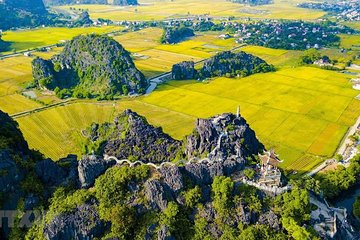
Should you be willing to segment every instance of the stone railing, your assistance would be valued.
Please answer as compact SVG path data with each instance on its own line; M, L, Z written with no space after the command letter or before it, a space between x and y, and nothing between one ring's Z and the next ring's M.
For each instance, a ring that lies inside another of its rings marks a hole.
M248 185L253 186L259 189L272 194L276 195L280 195L283 193L288 191L292 189L292 187L291 185L287 185L284 187L280 187L272 186L272 187L261 184L251 181L247 180L243 178L241 181L243 183Z

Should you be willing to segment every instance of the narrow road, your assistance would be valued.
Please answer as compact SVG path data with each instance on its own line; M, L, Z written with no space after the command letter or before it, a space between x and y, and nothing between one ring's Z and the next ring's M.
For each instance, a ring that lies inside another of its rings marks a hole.
M355 134L357 130L360 125L360 116L359 116L356 122L353 126L350 127L339 146L337 152L336 150L336 154L339 154L344 157L343 158L345 162L351 160L349 159L353 157L351 156L348 157L344 155L346 155L346 151L348 144L351 144L351 140L348 138L352 135ZM328 159L321 164L315 169L305 175L306 176L312 176L319 172L331 164L332 164L337 161L333 158L329 159Z

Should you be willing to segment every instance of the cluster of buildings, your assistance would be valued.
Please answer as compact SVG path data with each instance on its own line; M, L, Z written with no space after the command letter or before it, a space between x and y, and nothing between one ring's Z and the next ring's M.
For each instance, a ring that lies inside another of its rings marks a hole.
M335 3L330 3L326 2L318 3L312 2L306 3L302 3L298 5L299 7L313 9L318 9L333 13L337 19L341 20L352 21L360 21L360 2L357 0L348 0L344 1L340 1Z
M330 43L337 41L336 35L342 33L352 33L353 30L342 26L334 25L328 25L313 23L308 23L300 21L284 22L273 20L275 21L264 21L248 24L239 24L236 36L238 43L247 43L270 47L290 49L297 49L320 48L325 46Z

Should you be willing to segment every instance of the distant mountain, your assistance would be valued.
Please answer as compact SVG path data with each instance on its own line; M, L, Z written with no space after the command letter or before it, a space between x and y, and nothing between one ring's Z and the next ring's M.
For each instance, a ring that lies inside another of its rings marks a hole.
M90 35L81 35L68 42L61 53L55 56L50 60L46 60L39 58L35 59L32 64L33 70L34 83L41 88L47 88L55 91L60 98L71 96L82 98L87 97L94 97L103 99L121 95L126 95L130 93L144 93L148 83L144 76L135 66L128 52L117 42L109 37L92 34Z
M237 3L245 4L254 5L261 5L272 4L273 2L273 0L231 0L232 2Z
M115 0L111 1L107 0L44 0L44 3L48 6L64 5L81 4L108 4L124 6L129 5L138 5L138 4L137 0Z
M205 61L202 68L195 71L194 62L183 62L173 65L172 70L172 78L175 80L200 79L223 76L230 77L245 77L257 73L263 73L273 71L275 71L275 68L260 58L246 53L242 51L235 53L230 51L226 51L217 54L210 58Z
M176 27L174 28L169 28L165 29L160 41L161 43L166 44L171 44L178 43L184 40L189 37L191 37L195 35L193 30L189 28L185 27Z
M0 0L0 29L5 30L12 28L21 27L31 27L39 25L48 23L48 13L46 9L42 0L4 0L2 3Z

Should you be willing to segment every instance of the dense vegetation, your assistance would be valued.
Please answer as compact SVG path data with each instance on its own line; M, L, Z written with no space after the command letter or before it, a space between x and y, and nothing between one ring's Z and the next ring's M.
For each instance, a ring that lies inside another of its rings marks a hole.
M326 172L326 174L321 174L317 177L320 181L321 185L321 188L323 192L325 197L332 198L339 196L342 192L347 190L356 184L360 182L360 155L358 155L351 159L350 166L346 168L340 165L336 170Z
M218 77L223 76L231 78L236 77L245 77L257 73L275 71L275 68L271 65L267 64L265 61L260 58L244 52L237 52L225 51L217 54L213 57L205 61L202 68L199 70L195 70L194 66L194 62L189 61L181 62L172 66L172 78L176 80L197 79L202 79L214 77Z
M67 43L64 49L59 55L55 55L51 60L35 59L32 64L33 70L34 84L39 87L54 90L57 95L61 98L73 96L79 98L89 98L110 99L122 95L127 95L130 93L144 93L148 84L143 74L137 70L128 52L117 42L110 37L91 34L79 36Z
M234 77L243 77L248 76L252 74L263 72L269 72L275 70L273 66L268 64L260 58L244 52L238 52L236 53L228 51L229 52L223 52L216 55L205 62L201 70L198 72L199 78L215 77L219 76Z
M339 46L340 39L336 34L343 33L352 33L355 31L347 27L339 26L331 22L316 23L297 21L283 21L279 22L271 21L269 22L258 22L250 24L244 24L241 30L240 27L240 40L245 43L253 45L265 46L266 47L278 49L303 50L310 48L318 48L335 46Z
M22 27L31 27L38 26L42 24L46 24L50 22L51 17L46 10L42 0L35 0L31 1L23 0L5 0L2 2L0 2L0 29L7 30L11 28Z
M51 201L50 210L47 215L47 221L51 221L50 216L69 213L75 207L88 202L95 198L98 203L98 210L101 220L106 222L105 238L118 237L122 239L142 239L146 236L155 238L154 232L163 230L166 237L170 235L178 239L214 239L212 230L221 232L221 239L253 240L258 239L286 239L290 237L295 240L310 239L316 239L310 227L306 225L310 218L310 208L309 195L306 190L295 189L276 198L265 197L253 188L245 186L235 187L233 181L228 177L215 177L213 182L210 186L212 198L207 201L201 187L189 185L182 193L185 198L185 205L180 205L174 201L169 201L166 207L162 210L142 210L139 204L143 204L148 207L146 198L144 198L141 187L137 189L131 189L127 186L136 184L142 186L150 175L149 168L144 166L134 168L124 167L117 167L109 169L105 174L98 178L92 191L83 190L67 193L61 188L55 193ZM252 224L245 224L236 219L244 217L244 212L248 212L255 218L269 211L274 215L268 221L278 221L274 211L281 217L282 228L277 227L273 228L264 223ZM43 229L37 229L33 227L27 235L39 239ZM213 208L215 217L212 222L207 221L209 208Z
M172 44L180 42L184 40L189 37L191 37L195 35L192 29L183 26L179 26L181 27L169 28L165 29L163 34L161 37L160 42L164 44Z

